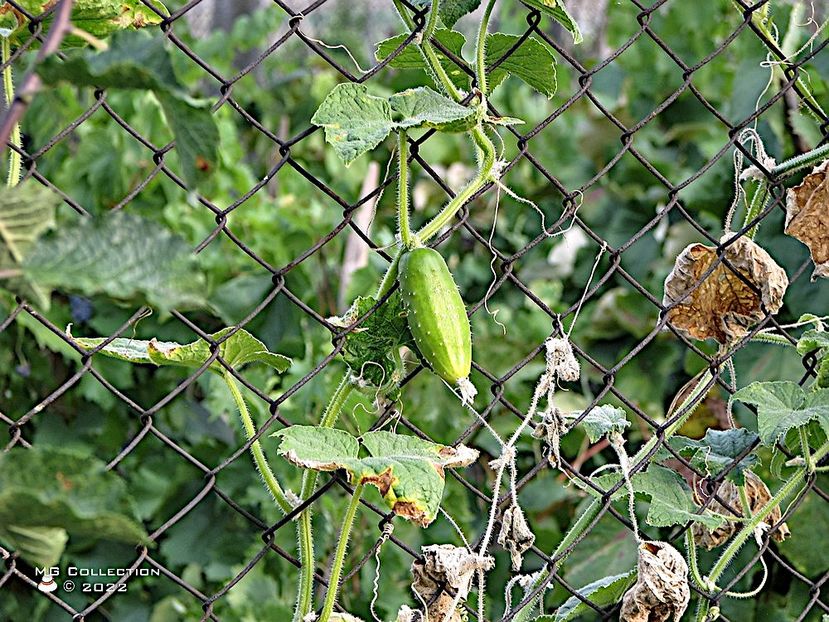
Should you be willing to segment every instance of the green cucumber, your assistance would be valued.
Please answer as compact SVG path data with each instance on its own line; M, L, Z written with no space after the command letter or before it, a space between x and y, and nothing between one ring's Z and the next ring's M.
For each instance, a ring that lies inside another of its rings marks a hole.
M471 330L464 303L451 274L442 256L434 249L420 247L404 253L401 258L398 271L398 279L410 329L420 353L435 373L451 385L459 388L463 403L469 403L477 392L469 380L472 359Z

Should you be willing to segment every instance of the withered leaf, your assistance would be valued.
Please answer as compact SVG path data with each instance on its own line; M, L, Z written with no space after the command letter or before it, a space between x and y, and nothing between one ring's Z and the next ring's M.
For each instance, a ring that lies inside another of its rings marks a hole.
M479 556L465 548L447 544L426 546L422 548L422 558L414 561L411 568L413 577L412 588L422 602L427 604L429 620L448 622L460 622L465 619L465 613L462 606L470 590L473 576L477 570L487 571L494 567L494 559L489 556Z
M624 594L619 622L678 622L687 608L690 598L690 591L688 583L688 566L681 554L668 543L656 541L642 541L639 546L638 571L636 584Z
M766 312L774 314L781 308L788 281L785 271L775 262L767 252L748 237L740 237L726 248L724 257L746 280L741 279L729 266L718 260L716 248L696 243L685 248L676 259L674 268L665 280L663 305L670 307L666 318L674 328L687 337L701 340L712 338L722 344L730 343L744 336L750 327L763 319ZM721 239L721 243L728 241L734 234L727 232ZM711 273L703 277L716 261L716 266ZM746 281L755 287L749 287Z
M739 488L732 482L725 479L716 492L716 498L707 506L711 510L724 515L743 515L743 509L739 494ZM700 524L696 523L692 525L692 532L695 542L709 550L718 547L728 540L737 530L738 525L733 522L727 522L712 531ZM751 511L754 515L769 502L772 496L767 486L757 475L750 471L744 471L745 487ZM782 516L780 507L775 507L763 522L769 528L773 528L780 520ZM790 531L786 523L781 523L771 535L776 541L781 542L790 535ZM706 501L707 497L701 489L701 482L696 482L694 486L694 500L701 505Z
M805 244L809 249L815 268L812 277L813 281L816 277L829 277L829 159L814 168L801 184L787 190L786 217L784 232Z
M524 513L518 505L512 505L504 511L501 523L501 528L497 540L498 544L510 552L513 571L517 571L521 568L524 552L533 546L535 537L526 520Z

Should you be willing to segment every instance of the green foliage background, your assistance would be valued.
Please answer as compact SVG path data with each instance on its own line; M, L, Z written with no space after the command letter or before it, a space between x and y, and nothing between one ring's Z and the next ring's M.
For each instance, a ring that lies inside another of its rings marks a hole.
M614 51L639 32L635 42L593 77L590 88L596 99L629 128L660 106L659 115L634 133L632 145L675 185L705 170L676 194L684 209L717 238L733 192L731 157L715 158L728 141L728 131L688 89L671 98L683 82L682 69L639 29L635 4L621 1L608 7L607 43ZM111 210L150 175L154 177L123 209L175 233L194 248L217 226L214 214L156 169L152 154L100 108L37 161L37 171L95 216ZM578 216L615 249L628 241L672 200L668 190L628 152L612 162L622 148L621 131L583 96L529 143L529 152L569 190L589 182ZM229 226L252 251L279 268L303 253L342 221L342 208L288 164L271 181L228 215ZM209 596L225 586L263 546L259 530L212 494L166 532L149 556ZM232 86L233 99L263 126L285 138L305 130L319 103L341 77L295 37ZM89 373L25 427L26 439L38 446L58 446L108 462L143 426L138 416ZM7 417L18 418L78 371L79 356L24 313L0 337L0 404ZM244 440L233 403L219 379L206 373L153 417L155 427L211 468L226 460ZM185 315L207 333L240 321L273 290L271 275L222 234L199 254L192 270L209 307ZM654 328L659 310L616 273L586 303L571 337L598 362L610 368ZM203 473L150 434L117 467L136 503L137 515L151 531L173 515L206 484ZM283 395L331 352L330 334L282 293L245 326L272 350L294 358L294 365L281 377L264 367L250 367L244 378L272 397ZM509 282L488 302L498 321L482 309L473 316L474 360L498 376L508 371L551 334L550 316ZM218 167L199 191L221 209L229 206L262 179L281 157L276 145L226 104L214 114L220 137ZM699 93L732 124L750 115L768 79L763 45L748 27L691 78ZM651 417L661 418L677 391L704 363L670 334L662 334L615 374L614 386ZM580 299L598 249L594 241L570 236L540 243L515 264L514 272L550 310L562 311ZM668 2L651 16L649 27L691 67L718 48L743 20L730 1ZM285 275L287 288L322 317L342 314L356 296L372 294L385 263L376 255L354 276L344 301L336 300L345 241L344 232ZM173 31L214 69L227 78L288 29L287 16L275 6L239 19L229 29L194 38L180 19ZM214 607L219 619L235 622L289 619L297 570L279 555L269 554ZM158 622L201 619L201 603L169 580L137 579L87 620ZM622 253L619 265L657 299L678 250L701 237L676 209ZM302 26L330 44L345 43L364 67L371 62L372 43L401 32L390 3L375 15L340 2L307 16ZM565 578L576 587L635 565L635 541L627 529L610 516L603 518L565 564ZM77 296L69 282L55 292L45 317L59 328L72 322L75 336L112 335L144 302L137 298L115 302L106 295ZM471 422L470 416L434 376L422 372L403 391L403 414L438 442L452 443ZM543 550L551 550L576 513L583 496L546 468L523 489L520 497ZM317 132L291 146L290 157L352 204L357 200L371 159L385 171L392 147L391 139L346 169ZM34 152L95 103L94 90L63 85L36 96L22 124L28 152ZM556 53L558 91L550 101L510 77L492 101L503 114L523 118L530 129L579 91L578 74ZM826 572L826 559L810 540L829 528L829 505L813 494L789 521L794 536L778 549L795 569L814 580ZM794 619L810 599L807 585L780 569L757 600L725 604L724 614L744 622ZM134 366L98 356L93 365L113 386L147 409L186 378L181 369ZM492 280L490 250L462 231L440 248L470 306L484 297ZM268 524L280 518L245 454L217 473L217 487ZM105 103L158 147L171 140L157 97L147 91L110 91ZM739 380L798 380L803 370L796 352L751 344L735 356ZM293 423L315 424L345 367L337 360L285 401L279 413ZM493 245L508 256L519 251L540 232L540 214L502 194ZM413 604L408 586L410 557L393 545L384 546L377 609L388 621L403 603ZM19 583L0 590L0 620L64 621L67 614ZM560 215L562 196L525 160L503 178L508 187L537 203L550 223ZM61 563L92 567L127 567L136 557L132 546L72 540ZM766 218L758 240L791 276L808 255L804 246L782 234L782 209ZM438 171L475 165L465 137L432 136L419 152ZM450 477L443 504L467 533L481 532L485 506ZM802 276L788 291L782 320L828 308L829 289ZM772 155L780 159L795 153L782 100L763 114L757 127ZM322 496L314 529L321 560L331 553L344 503L340 493ZM158 312L136 324L134 337L188 343L196 337L184 324ZM179 82L212 102L220 85L181 51L170 48ZM459 540L448 522L440 520L424 531L398 520L394 534L412 547ZM368 620L374 567L371 562L343 590L342 605ZM502 385L506 399L525 409L544 362L538 357ZM386 69L368 83L379 96L424 84L422 72ZM560 406L576 410L603 388L602 374L585 365L581 386L559 395ZM421 223L444 201L445 193L415 165L413 190L427 206L414 217ZM395 229L394 192L388 191L378 205L371 235L381 244L391 244ZM353 432L365 431L374 420L370 394L350 399L342 425ZM808 65L814 97L828 108L829 55L824 50ZM361 513L351 548L354 557L369 549L379 535L376 516ZM471 205L470 223L484 235L492 229L496 197L492 191ZM494 30L521 35L527 8L503 1ZM497 614L502 608L507 565L502 551L488 594ZM275 439L262 439L281 480L297 490L300 473L275 456ZM524 474L543 458L529 435L519 443L518 466ZM819 125L806 116L795 116L794 126L811 147L821 140ZM588 68L599 62L591 33L572 53ZM498 406L492 416L493 427L505 433L515 428L515 415ZM463 473L473 485L486 490L493 475L480 464ZM572 460L588 443L579 433L567 436L561 452ZM484 432L464 441L497 456L495 441ZM77 228L80 219L65 205L58 210L59 229ZM278 530L275 545L294 552L293 529ZM587 472L615 458L602 452L582 466ZM261 400L248 400L260 423L269 415ZM91 601L77 592L64 598L79 610ZM545 22L541 25L571 50L567 35ZM782 30L790 6L781 4L773 13ZM546 600L550 607L569 596L560 586ZM629 446L639 442L646 427L633 423ZM516 142L503 132L507 159L517 154ZM163 159L177 174L182 172L174 151ZM490 395L484 377L472 376L484 399ZM3 295L0 317L14 306L11 296ZM343 50L328 52L351 69ZM611 263L605 254L596 274L605 274ZM736 589L748 588L755 576L749 572Z

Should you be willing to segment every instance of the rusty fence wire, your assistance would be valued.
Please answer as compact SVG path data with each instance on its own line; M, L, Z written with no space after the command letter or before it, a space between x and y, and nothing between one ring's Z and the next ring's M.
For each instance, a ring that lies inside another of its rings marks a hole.
M794 62L756 24L752 17L767 4L737 0L743 15L733 34L695 64L689 65L651 25L653 14L677 0L622 0L638 8L628 41L588 67L580 63L572 47L563 45L552 24L537 11L527 6L524 37L535 36L554 49L558 64L567 66L577 77L576 86L559 107L550 103L544 119L533 127L512 126L501 133L518 151L505 167L507 172L525 161L548 183L551 195L560 196L558 221L546 223L549 232L572 221L593 245L606 249L605 261L584 294L587 302L612 278L658 309L659 321L640 342L612 366L603 365L577 343L573 345L582 365L594 369L602 379L590 407L612 396L621 401L640 427L660 437L669 423L656 421L615 385L616 374L668 327L660 293L647 290L622 264L622 255L656 229L669 215L687 222L713 245L724 250L684 206L680 194L722 159L730 160L735 149L769 178L773 202L762 214L763 219L784 209L785 186L737 138L787 97L821 115L799 82L803 65L821 54L829 54L826 33ZM203 90L213 95L214 110L225 108L272 142L277 157L262 180L225 207L213 203L210 196L194 195L199 208L215 217L215 229L196 250L201 251L223 235L272 276L271 290L238 326L243 328L278 297L291 303L312 323L330 331L335 348L275 399L233 372L271 414L260 426L260 437L290 424L279 410L338 357L349 329L338 328L304 300L304 292L289 288L286 277L298 266L309 261L337 236L356 235L386 260L391 259L380 243L355 222L355 212L396 182L393 175L367 190L357 202L351 202L334 191L331 181L316 174L294 156L295 147L321 130L309 124L288 136L264 125L236 99L240 81L272 56L278 58L284 46L301 42L311 54L328 64L345 81L368 83L387 70L392 56L360 73L339 62L336 54L306 29L306 20L327 10L333 0L317 0L305 6L281 0L262 3L266 10L285 14L289 28L234 75L224 75L193 51L178 33L191 27L187 16L206 0L190 0L162 19L160 30L172 46L203 71ZM155 580L179 587L204 609L203 619L221 620L214 607L266 556L276 556L285 567L300 566L295 552L275 544L275 533L294 530L292 519L306 506L321 503L322 496L349 494L348 482L336 474L326 474L314 496L273 525L251 512L217 484L218 474L238 461L245 462L251 441L213 463L204 463L156 425L157 414L186 391L205 370L207 363L155 404L138 404L95 369L96 354L84 354L76 371L24 413L0 409L0 420L8 428L4 447L30 447L30 430L64 394L77 389L82 378L91 376L141 423L137 432L125 441L119 454L105 457L111 469L120 469L123 460L152 437L205 476L197 494L180 502L178 511L149 526L151 541L162 542L167 532L212 496L240 515L261 538L260 548L236 576L216 591L203 591L163 565L152 547L139 547L131 568L152 568L161 572ZM230 226L229 216L289 166L324 195L330 209L342 215L337 225L284 265L271 265L245 243L245 233ZM710 122L728 133L718 153L686 179L668 179L636 145L635 135L681 97L692 97L708 112ZM738 37L751 35L761 41L784 74L779 86L752 112L736 123L712 105L695 84L696 77ZM621 244L611 244L599 227L589 225L575 212L593 187L623 158L632 158L665 189L666 203L637 233ZM618 152L593 177L574 187L545 166L533 152L536 139L578 102L587 101L607 122L606 128L619 136ZM620 119L594 91L594 79L630 47L647 38L674 64L679 86L659 106L638 118ZM186 191L194 191L166 164L175 144L154 144L108 103L106 90L96 90L89 108L35 151L21 150L25 174L61 195L65 208L87 215L87 208L39 171L38 163L96 113L109 115L131 141L137 141L155 165L149 176L137 183L114 209L126 208L156 176L166 177ZM489 232L477 226L472 216L480 199L492 196L498 189L488 185L475 195L435 245L457 235L493 254L495 280L483 298L467 301L470 314L485 313L484 305L504 287L520 291L528 301L549 316L552 334L577 311L578 303L560 313L550 309L521 276L520 260L548 239L544 231L515 253L502 252L488 242ZM455 442L471 442L495 413L512 414L517 425L524 416L522 408L506 397L505 383L527 366L543 358L543 344L538 344L501 376L475 363L475 370L489 385L489 395L479 395L480 418L469 417L469 426ZM795 619L808 621L829 613L828 571L816 579L802 575L764 538L760 548L731 581L732 586L764 557L775 573L783 573L808 588L809 598ZM373 548L352 551L346 564L345 586L369 564L379 546L397 546L414 560L420 551L383 528L395 519L388 511L363 499L364 512L376 516ZM716 371L759 331L772 326L795 343L796 337L769 315L735 347L717 358L674 331L687 349L708 362L716 383L724 392L733 392L732 383ZM74 620L111 619L105 611L120 595L117 591L92 597L82 610L72 606L57 593L42 594ZM448 197L452 192L443 170L434 168L423 154L432 132L410 141L412 159ZM0 332L10 330L18 317L27 316L72 346L62 327L51 323L26 300L21 299L0 327ZM0 601L13 584L37 584L13 554L0 569ZM31 41L44 43L61 19L51 19L68 4L64 0L40 16L30 16ZM475 486L461 471L449 473L483 508L492 503L491 490ZM173 319L212 345L213 359L221 360L217 343L185 313L172 310ZM782 520L790 517L808 496L829 503L829 494L812 478ZM388 407L375 421L378 428L394 416L413 434L424 434L413 419ZM611 505L612 490L605 492L602 517L609 516L632 529L629 518ZM518 486L521 490L550 465L544 459L519 475ZM16 115L24 114L37 85L27 82L15 103ZM533 565L555 568L549 552L533 546L529 554ZM563 455L562 469L571 477L589 481L572 460L577 456ZM804 356L801 385L816 376L814 354ZM110 338L128 335L145 310L138 309ZM574 595L578 588L555 570L547 580ZM428 7L411 6L417 31L423 28ZM614 619L619 609L606 609L587 601L599 619ZM790 279L809 279L811 263L806 260ZM472 67L446 49L440 50L471 76ZM328 584L324 559L315 573L321 590ZM670 532L670 539L679 549L687 526ZM531 595L505 612L502 619L509 622ZM829 141L829 118L822 118L823 142ZM472 598L467 606L469 619L479 619ZM25 4L10 0L6 2L27 15ZM714 491L728 471L708 482ZM392 15L392 1L376 6ZM416 368L401 383L405 385L423 369ZM648 460L631 466L634 473L646 467ZM567 554L582 543L579 538L562 554ZM132 577L120 577L118 584L133 582ZM19 62L25 48L10 61ZM823 533L815 546L825 546ZM677 455L687 469L695 468Z

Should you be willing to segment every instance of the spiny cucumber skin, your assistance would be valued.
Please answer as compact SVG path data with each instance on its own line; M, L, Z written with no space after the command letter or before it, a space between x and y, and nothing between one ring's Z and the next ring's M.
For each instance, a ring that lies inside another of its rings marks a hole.
M464 303L445 261L436 250L428 248L417 248L404 254L400 261L398 276L403 301L408 314L409 328L422 355L437 374L453 386L468 378L471 370L472 351L470 326Z

